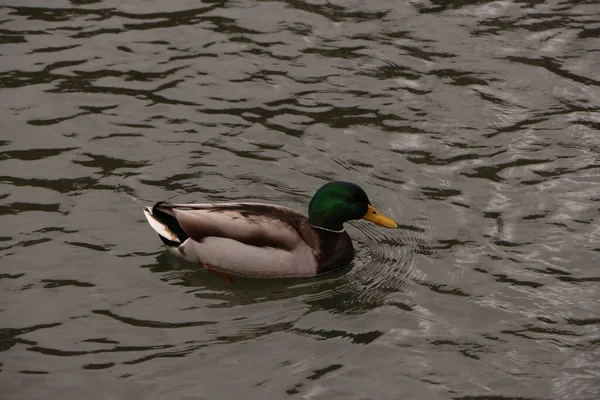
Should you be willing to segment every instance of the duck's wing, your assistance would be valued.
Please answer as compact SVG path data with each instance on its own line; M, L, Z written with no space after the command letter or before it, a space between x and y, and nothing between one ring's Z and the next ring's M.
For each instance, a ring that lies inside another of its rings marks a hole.
M176 221L182 232L195 241L200 242L207 237L218 237L232 239L245 244L258 247L270 247L290 251L301 245L307 245L316 252L319 245L318 237L304 215L290 208L268 204L256 203L187 204L157 203L152 210L153 215L158 216L164 214L172 216Z

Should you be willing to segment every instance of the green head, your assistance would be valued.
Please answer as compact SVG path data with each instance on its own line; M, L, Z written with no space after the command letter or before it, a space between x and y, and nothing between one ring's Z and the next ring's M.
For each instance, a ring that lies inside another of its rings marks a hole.
M363 218L382 226L393 228L399 227L393 220L378 213L371 204L367 195L362 188L352 183L339 181L334 181L326 184L319 189L313 197L309 205L309 223L314 226L336 231L342 231L344 222Z

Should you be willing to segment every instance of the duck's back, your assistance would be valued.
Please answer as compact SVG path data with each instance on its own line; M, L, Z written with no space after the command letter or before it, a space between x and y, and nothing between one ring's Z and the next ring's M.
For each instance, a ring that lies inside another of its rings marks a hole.
M313 276L317 274L317 255L319 251L319 237L304 215L292 209L275 205L255 203L185 204L159 203L152 208L152 216L161 220L166 225L177 223L176 229L185 234L180 243L169 246L171 251L189 261L209 264L217 270L238 275L271 277L292 276Z

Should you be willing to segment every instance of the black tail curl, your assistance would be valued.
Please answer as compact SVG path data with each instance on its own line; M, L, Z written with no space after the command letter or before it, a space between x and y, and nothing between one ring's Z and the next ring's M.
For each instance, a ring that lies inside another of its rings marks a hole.
M166 225L169 230L177 236L179 243L165 238L160 235L159 236L165 245L169 246L173 246L177 247L189 238L180 225L175 217L170 213L163 210L168 210L173 209L171 205L165 202L158 202L153 206L152 210L152 214L157 220Z

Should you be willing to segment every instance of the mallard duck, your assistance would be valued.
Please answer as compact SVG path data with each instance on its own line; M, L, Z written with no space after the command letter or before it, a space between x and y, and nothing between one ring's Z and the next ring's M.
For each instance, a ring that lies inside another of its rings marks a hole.
M334 271L348 265L355 255L351 239L342 224L351 220L364 219L386 228L399 228L396 222L378 212L371 204L365 191L354 183L335 181L326 184L319 189L309 203L308 218L298 211L282 206L258 203L180 204L160 202L152 207L145 207L144 213L150 225L172 253L188 261L200 263L220 273L253 277L311 277Z

